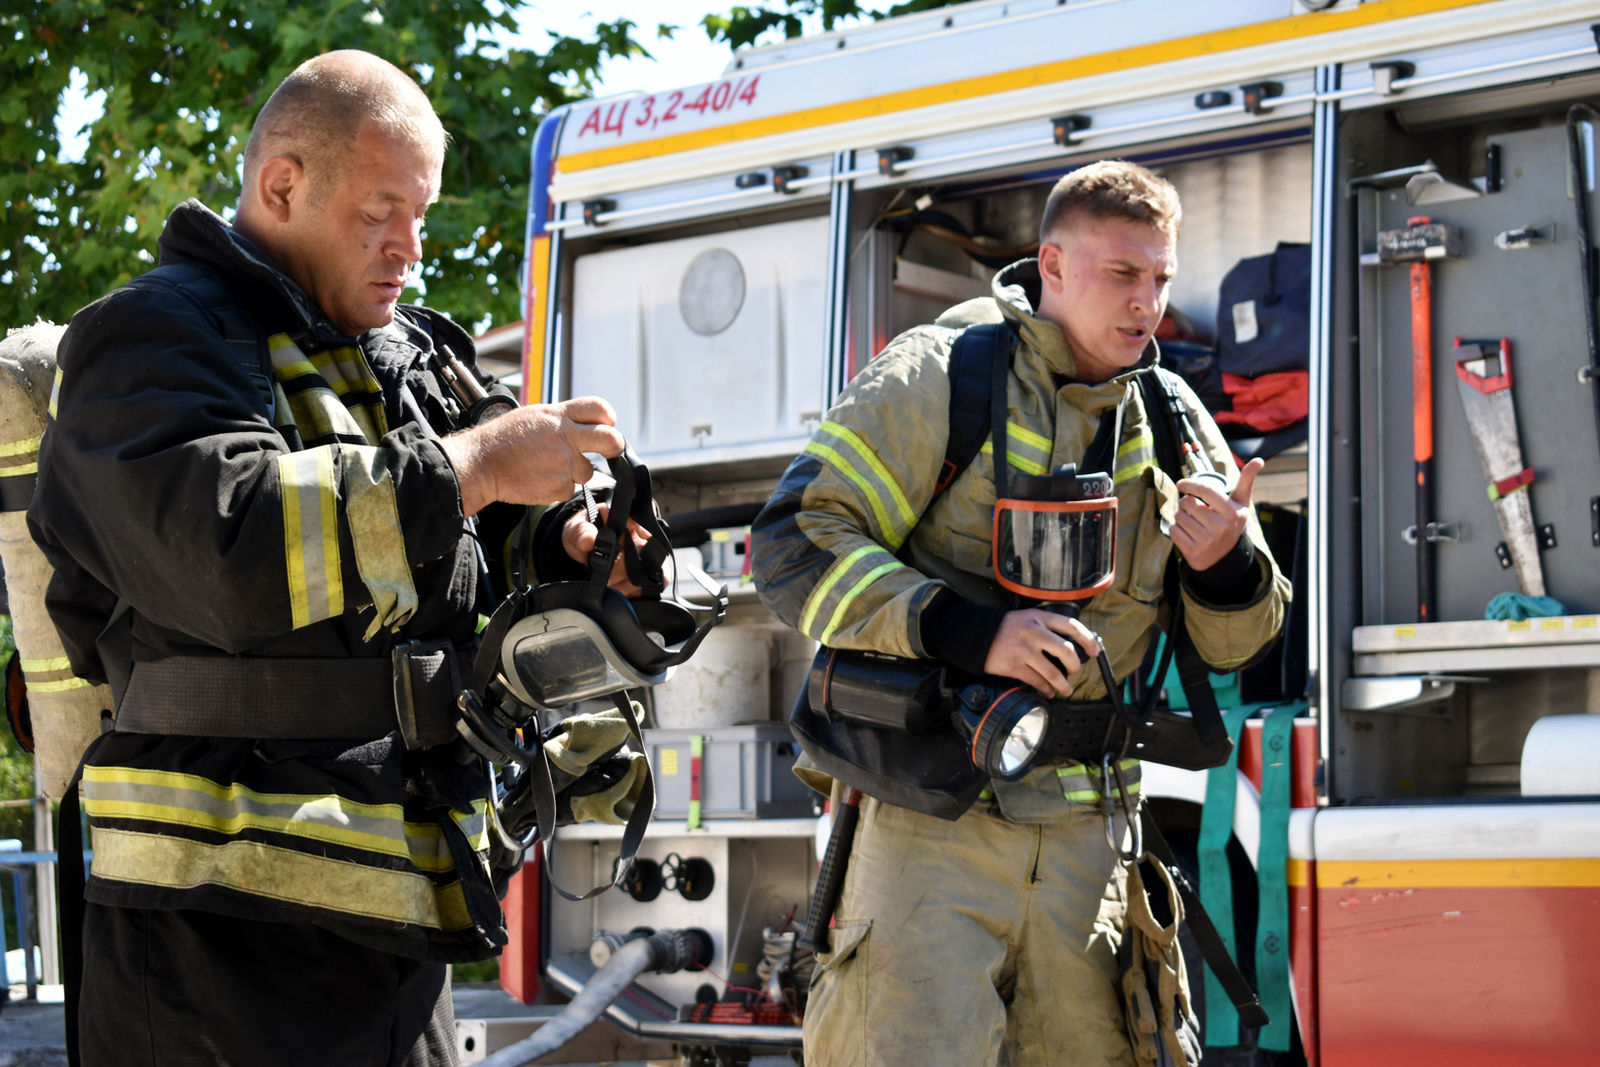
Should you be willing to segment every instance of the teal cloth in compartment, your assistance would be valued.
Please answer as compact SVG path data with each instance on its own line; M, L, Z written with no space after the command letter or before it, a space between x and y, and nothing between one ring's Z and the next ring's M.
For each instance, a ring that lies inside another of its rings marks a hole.
M1534 596L1513 592L1505 592L1496 595L1488 603L1485 610L1485 619L1521 621L1534 617L1552 617L1565 614L1565 609L1561 602L1547 596Z
M1262 767L1260 817L1260 836L1257 859L1258 903L1255 962L1259 997L1271 1022L1258 1033L1257 1047L1270 1051L1289 1051L1294 1030L1289 953L1289 916L1287 874L1292 729L1295 717L1307 705L1298 703L1276 708L1265 715L1262 728Z
M1231 957L1238 959L1230 868L1227 856L1227 847L1232 835L1237 785L1238 742L1245 723L1262 705L1246 705L1223 710L1223 717L1228 736L1236 743L1226 763L1208 770L1197 850L1200 901ZM1230 1047L1239 1044L1239 1015L1208 963L1204 970L1204 1036L1207 1047Z

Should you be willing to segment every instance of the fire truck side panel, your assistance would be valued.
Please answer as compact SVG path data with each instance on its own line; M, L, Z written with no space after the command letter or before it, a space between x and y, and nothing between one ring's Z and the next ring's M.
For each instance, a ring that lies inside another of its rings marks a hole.
M1594 1063L1594 1044L1589 1002L1600 976L1600 956L1592 943L1600 922L1600 803L1555 805L1453 805L1430 808L1324 810L1315 820L1320 1043L1324 1067L1363 1067L1392 1064L1485 1065Z

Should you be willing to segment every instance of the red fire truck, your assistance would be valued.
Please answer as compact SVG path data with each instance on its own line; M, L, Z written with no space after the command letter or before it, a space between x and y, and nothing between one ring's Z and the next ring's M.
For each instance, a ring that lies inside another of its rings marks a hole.
M1226 355L1295 295L1229 289L1232 267L1299 246L1310 276L1299 284L1305 417L1269 429L1235 420L1239 453L1270 455L1257 495L1297 597L1291 623L1267 668L1215 684L1243 724L1238 762L1204 774L1147 766L1142 787L1160 822L1192 858L1205 896L1276 1016L1269 1030L1244 1035L1207 999L1207 1047L1271 1050L1316 1065L1597 1063L1584 1003L1600 982L1600 451L1592 239L1600 8L1591 0L984 0L737 53L728 69L700 85L576 104L546 119L534 143L523 375L531 399L603 393L655 475L681 551L734 588L729 624L653 698L647 741L662 798L637 886L576 905L542 893L531 869L512 894L517 930L502 982L522 999L574 992L593 972L590 943L640 928L700 928L713 951L704 971L642 976L607 1011L649 1054L797 1048L802 985L783 985L785 934L804 915L816 868L820 810L787 772L795 751L783 723L813 649L766 616L746 578L744 527L848 378L893 335L989 288L995 265L1029 254L1043 196L1062 173L1102 157L1135 158L1174 182L1186 208L1164 360L1199 383L1219 371L1235 380L1210 394L1224 411L1244 393ZM620 836L607 828L569 827L554 845L562 869L608 875Z

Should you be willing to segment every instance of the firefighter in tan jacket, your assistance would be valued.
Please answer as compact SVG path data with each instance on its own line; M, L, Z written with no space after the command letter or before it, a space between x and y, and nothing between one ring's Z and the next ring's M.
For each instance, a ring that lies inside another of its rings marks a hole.
M1175 267L1180 208L1174 188L1141 167L1118 161L1084 167L1058 182L1043 211L1039 259L1016 263L996 276L993 297L969 302L897 338L856 377L784 477L755 527L754 572L763 600L776 615L826 646L938 659L966 672L1015 678L1048 696L1090 700L1106 695L1092 661L1100 636L1119 680L1134 673L1169 612L1164 575L1176 548L1184 622L1201 657L1216 670L1235 670L1267 648L1283 620L1289 588L1266 547L1249 500L1260 460L1238 469L1218 430L1192 395L1186 395L1201 442L1232 491L1195 480L1173 481L1157 464L1151 420L1135 380L1155 366L1154 330L1163 316ZM1132 1064L1113 958L1126 912L1125 874L1103 831L1099 769L1070 762L1039 767L1017 782L994 782L959 820L947 821L865 797L828 952L820 958L805 1020L805 1058L812 1065ZM1007 460L1012 472L1038 474L1082 460L1106 413L1126 402L1111 472L1117 501L1116 573L1112 587L1084 602L1080 620L1018 603L996 584L992 570L993 448L986 448L935 500L950 412L949 350L962 328L1001 317L1018 335L1006 388ZM801 776L825 791L838 786L813 768ZM1137 789L1138 763L1127 761L1124 778Z

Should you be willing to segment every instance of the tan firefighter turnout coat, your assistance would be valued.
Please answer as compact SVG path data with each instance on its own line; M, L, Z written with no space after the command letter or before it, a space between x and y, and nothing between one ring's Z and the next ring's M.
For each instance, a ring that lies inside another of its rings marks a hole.
M990 442L942 496L932 499L947 445L950 399L949 357L953 343L964 327L1005 318L1019 335L1007 384L1007 460L1012 471L1037 475L1082 458L1106 412L1128 397L1112 474L1118 503L1116 573L1112 587L1086 602L1081 618L1104 642L1118 679L1135 671L1170 609L1163 604L1165 571L1174 549L1161 520L1175 516L1178 498L1173 479L1158 467L1150 421L1136 377L1154 372L1155 346L1136 367L1104 383L1074 381L1075 359L1059 326L1033 315L1038 286L1037 263L1028 259L1005 269L995 277L993 296L966 302L896 338L854 378L787 472L754 529L753 568L761 598L779 618L827 646L926 658L921 615L942 586L974 605L1014 606L992 575L993 446ZM1207 603L1181 581L1185 623L1202 658L1219 672L1240 668L1268 647L1283 620L1290 592L1252 512L1247 529L1256 556L1249 596L1225 607ZM1083 775L1043 767L1018 783L993 783L1002 812L1013 819L1047 817L1068 801L1085 799ZM1180 384L1205 448L1232 485L1240 472L1220 432L1189 389ZM1071 676L1075 699L1093 700L1106 695L1092 664Z

